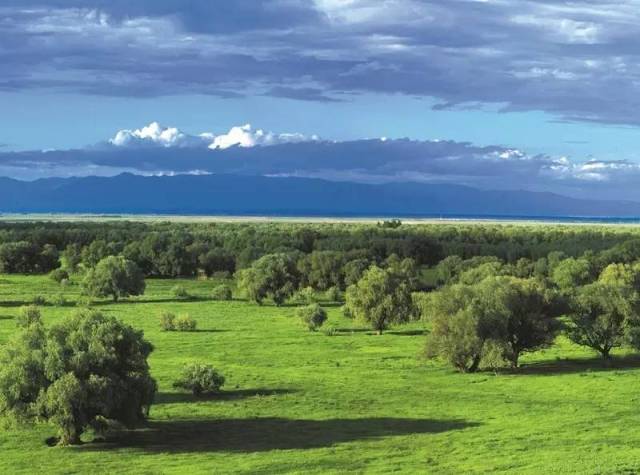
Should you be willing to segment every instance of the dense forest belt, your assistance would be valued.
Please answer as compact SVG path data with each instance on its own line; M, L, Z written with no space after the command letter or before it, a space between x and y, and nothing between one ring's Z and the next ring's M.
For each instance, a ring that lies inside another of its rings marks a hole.
M232 272L246 267L261 256L272 253L317 254L346 263L357 258L379 262L394 254L404 258L413 258L419 266L433 266L446 257L456 255L464 259L480 256L493 256L508 263L514 263L521 259L537 260L548 257L549 253L560 252L567 257L579 257L586 253L597 254L603 262L627 262L637 259L634 249L640 246L640 229L630 226L614 226L594 225L568 226L552 224L435 223L411 225L389 222L373 224L367 223L310 223L277 221L265 222L213 222L135 221L113 218L113 220L0 222L0 271L7 273L46 273L58 267L63 259L90 267L108 255L122 255L138 264L145 274L164 277L193 276L199 273Z

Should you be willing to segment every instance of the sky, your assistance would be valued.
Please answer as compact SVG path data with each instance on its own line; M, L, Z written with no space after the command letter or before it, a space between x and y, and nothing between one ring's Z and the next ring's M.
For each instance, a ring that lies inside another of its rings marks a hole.
M635 184L640 176L640 45L640 0L232 0L0 0L0 175L29 180L43 177L122 173L215 173L227 171L375 182L392 181L452 182L485 188L517 188L555 192L576 196L640 200ZM371 159L349 155L354 149Z

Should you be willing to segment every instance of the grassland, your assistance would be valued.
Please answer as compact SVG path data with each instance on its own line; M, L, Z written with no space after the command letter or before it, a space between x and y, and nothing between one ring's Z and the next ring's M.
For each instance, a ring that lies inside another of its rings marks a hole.
M0 473L343 473L347 471L373 473L637 473L640 469L640 360L620 353L612 367L603 367L592 355L560 339L554 348L525 357L519 373L463 375L421 358L425 330L420 324L398 327L379 337L345 319L336 305L329 307L329 324L340 329L335 336L307 332L294 317L294 307L260 307L243 301L217 302L205 298L215 283L204 281L180 281L198 300L176 301L169 292L175 280L149 280L146 296L115 304L103 303L96 307L141 329L156 348L149 362L160 387L148 427L107 443L90 443L74 448L49 448L44 442L54 431L48 426L4 430L0 434ZM46 277L0 276L0 342L4 342L16 331L13 319L20 305L40 294L50 299L62 293L71 302L66 306L45 306L42 312L48 324L73 311L78 288L63 289ZM193 360L211 362L228 378L223 396L201 401L171 388L182 365ZM158 315L163 310L189 314L198 320L199 331L192 333L164 333L159 330Z

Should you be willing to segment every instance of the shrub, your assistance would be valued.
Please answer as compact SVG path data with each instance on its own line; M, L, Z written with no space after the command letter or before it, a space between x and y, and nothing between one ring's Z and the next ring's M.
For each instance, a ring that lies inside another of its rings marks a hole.
M173 385L174 387L189 390L196 396L207 395L218 393L225 382L225 378L210 365L202 363L196 363L185 365L182 371L181 377Z
M318 303L298 308L296 312L297 316L305 323L310 331L317 331L323 324L327 319L327 313Z
M51 279L58 283L62 283L62 281L67 280L69 279L69 275L67 271L61 268L60 268L53 270L49 275Z
M317 301L314 289L310 287L305 287L295 292L291 298L291 301L298 304L311 304L317 302Z
M62 307L66 305L67 305L67 301L66 297L62 294L58 294L53 297L52 296L51 303L55 306Z
M37 324L41 323L41 313L39 308L35 305L29 305L21 308L16 319L16 325L19 327L26 328L33 324Z
M299 273L295 260L291 255L281 253L265 255L256 261L248 268L238 272L238 287L250 300L262 305L265 298L271 298L275 304L279 306L284 303L286 299L290 297L299 284Z
M195 331L197 326L197 321L187 314L185 314L180 316L175 319L175 327L177 331Z
M232 300L233 296L231 288L227 285L223 284L214 288L212 292L212 298L215 300L224 301L228 301Z
M43 306L47 304L47 301L45 297L41 295L37 295L33 297L32 301L33 305L38 306Z
M323 330L324 335L327 336L332 337L330 336L335 336L338 334L338 330L337 327L333 326L329 326Z
M176 319L175 315L169 312L163 312L160 317L160 323L162 331L176 331L175 321Z
M184 286L180 285L175 285L171 290L172 295L176 298L181 299L189 299L190 295Z
M325 293L324 296L327 301L332 302L339 302L341 301L343 297L342 293L337 287L333 286L334 287L330 287Z
M150 375L147 359L154 347L143 338L143 333L111 317L85 310L65 319L48 330L39 322L26 327L17 338L10 341L0 356L0 415L10 416L18 420L47 420L57 428L60 445L77 444L87 427L99 427L99 421L108 420L117 421L128 427L133 427L146 418L157 387Z

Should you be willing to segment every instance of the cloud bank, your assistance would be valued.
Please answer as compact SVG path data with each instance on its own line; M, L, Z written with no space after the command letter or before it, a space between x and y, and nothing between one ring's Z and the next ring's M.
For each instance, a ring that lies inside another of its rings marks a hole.
M0 62L4 65L0 91L47 90L109 96L153 97L162 95L205 94L226 97L267 95L305 101L344 101L363 93L394 94L436 98L439 109L489 106L508 111L544 111L565 120L640 125L640 64L637 60L637 39L640 34L640 11L636 0L576 0L572 1L538 0L273 0L229 1L191 0L187 8L181 0L3 0L0 9Z
M276 134L247 126L232 127L228 132L220 134L206 133L191 135L174 127L164 127L155 122L139 129L121 130L103 144L82 150L15 152L0 152L0 175L23 179L94 175L107 176L127 172L145 175L222 174L320 178L328 180L367 183L405 182L462 184L484 189L520 189L534 191L550 191L571 196L587 198L640 200L637 184L640 179L640 164L622 160L615 161L591 160L576 163L565 157L555 157L502 146L480 146L465 142L438 140L427 141L379 139L371 139L342 142L324 141L298 134Z
M118 148L207 148L213 150L218 149L222 150L236 146L246 148L258 146L269 146L287 143L295 143L321 140L317 135L308 136L298 133L284 133L278 134L260 129L254 129L251 124L232 127L228 132L217 135L210 132L206 132L196 135L190 135L174 127L164 127L157 122L153 122L146 126L135 130L124 129L117 132L114 137L108 140L107 145Z

